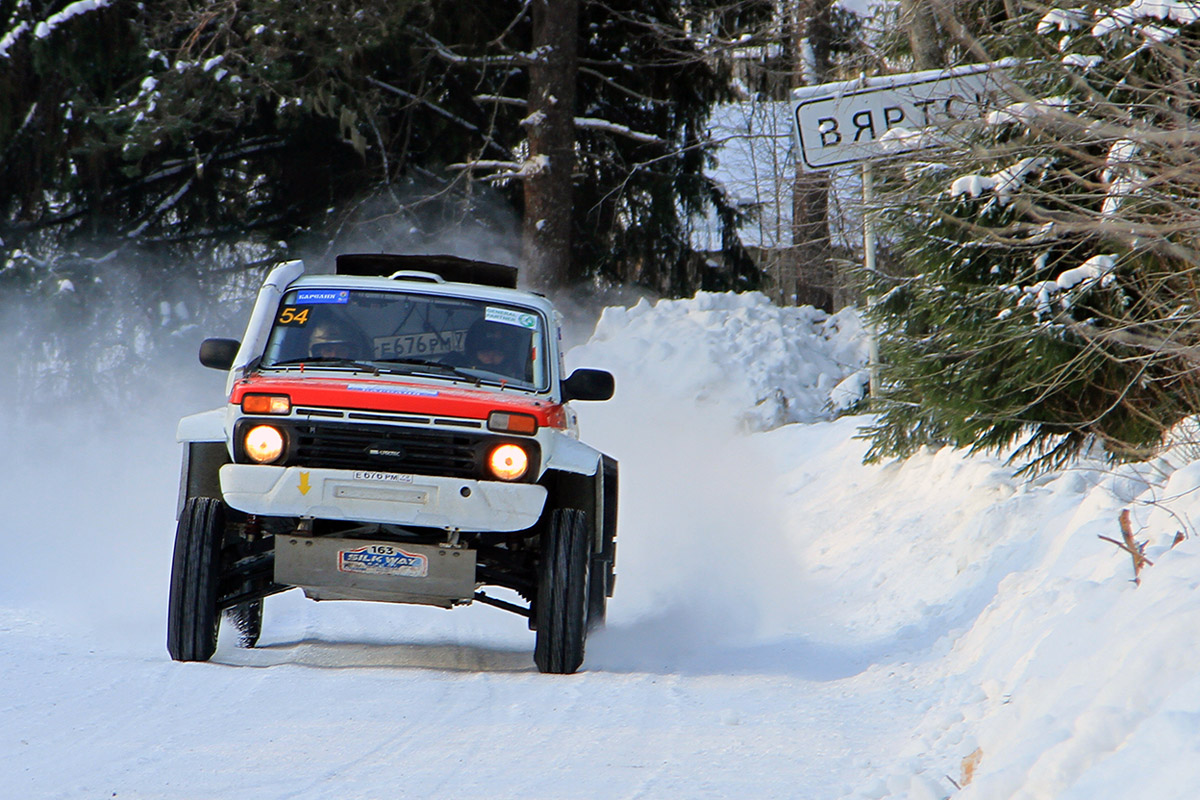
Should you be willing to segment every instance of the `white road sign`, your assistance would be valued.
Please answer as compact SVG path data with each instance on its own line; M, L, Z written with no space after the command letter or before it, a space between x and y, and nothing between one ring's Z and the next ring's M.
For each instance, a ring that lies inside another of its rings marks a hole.
M938 143L937 129L948 122L978 117L984 109L997 107L995 97L1003 91L1002 77L1004 70L1012 61L943 69L803 87L793 90L792 97L795 108L795 135L804 168L818 170L932 146Z

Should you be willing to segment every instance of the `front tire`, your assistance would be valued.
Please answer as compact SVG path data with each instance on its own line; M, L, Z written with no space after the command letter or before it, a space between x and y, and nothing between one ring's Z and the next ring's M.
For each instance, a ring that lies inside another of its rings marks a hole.
M544 534L536 609L537 631L534 658L540 673L571 674L578 670L583 662L586 636L589 593L590 540L586 512L576 509L555 509L548 529Z
M172 659L178 661L208 661L215 651L221 615L218 609L218 588L220 580L220 559L225 526L225 507L222 501L207 497L188 498L178 522L173 559L168 612L167 646Z

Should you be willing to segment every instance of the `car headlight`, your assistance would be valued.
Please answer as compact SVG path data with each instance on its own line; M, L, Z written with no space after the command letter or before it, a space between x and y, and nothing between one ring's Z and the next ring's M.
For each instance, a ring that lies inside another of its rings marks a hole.
M268 425L258 425L248 430L244 438L243 443L246 454L255 463L264 464L273 462L280 458L284 449L284 439L282 433L275 427Z
M514 444L504 444L492 449L488 459L488 465L492 473L501 480L510 481L516 480L525 474L529 465L529 458L524 449Z

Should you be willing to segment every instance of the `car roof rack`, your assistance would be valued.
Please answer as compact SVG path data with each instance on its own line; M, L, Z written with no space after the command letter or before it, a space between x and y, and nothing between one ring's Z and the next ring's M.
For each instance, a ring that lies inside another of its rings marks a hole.
M505 288L517 288L517 267L473 260L449 255L417 255L377 253L373 254L341 254L336 257L336 274L344 275L406 278L404 273L421 272L439 276L446 281L477 284Z

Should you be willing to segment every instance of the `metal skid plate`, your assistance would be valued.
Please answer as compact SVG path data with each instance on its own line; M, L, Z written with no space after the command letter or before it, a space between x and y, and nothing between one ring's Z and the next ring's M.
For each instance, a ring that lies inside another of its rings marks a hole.
M476 562L475 551L429 545L291 535L275 537L275 581L281 584L303 587L307 596L320 600L367 600L424 604L447 607L471 601L476 588L475 571Z

